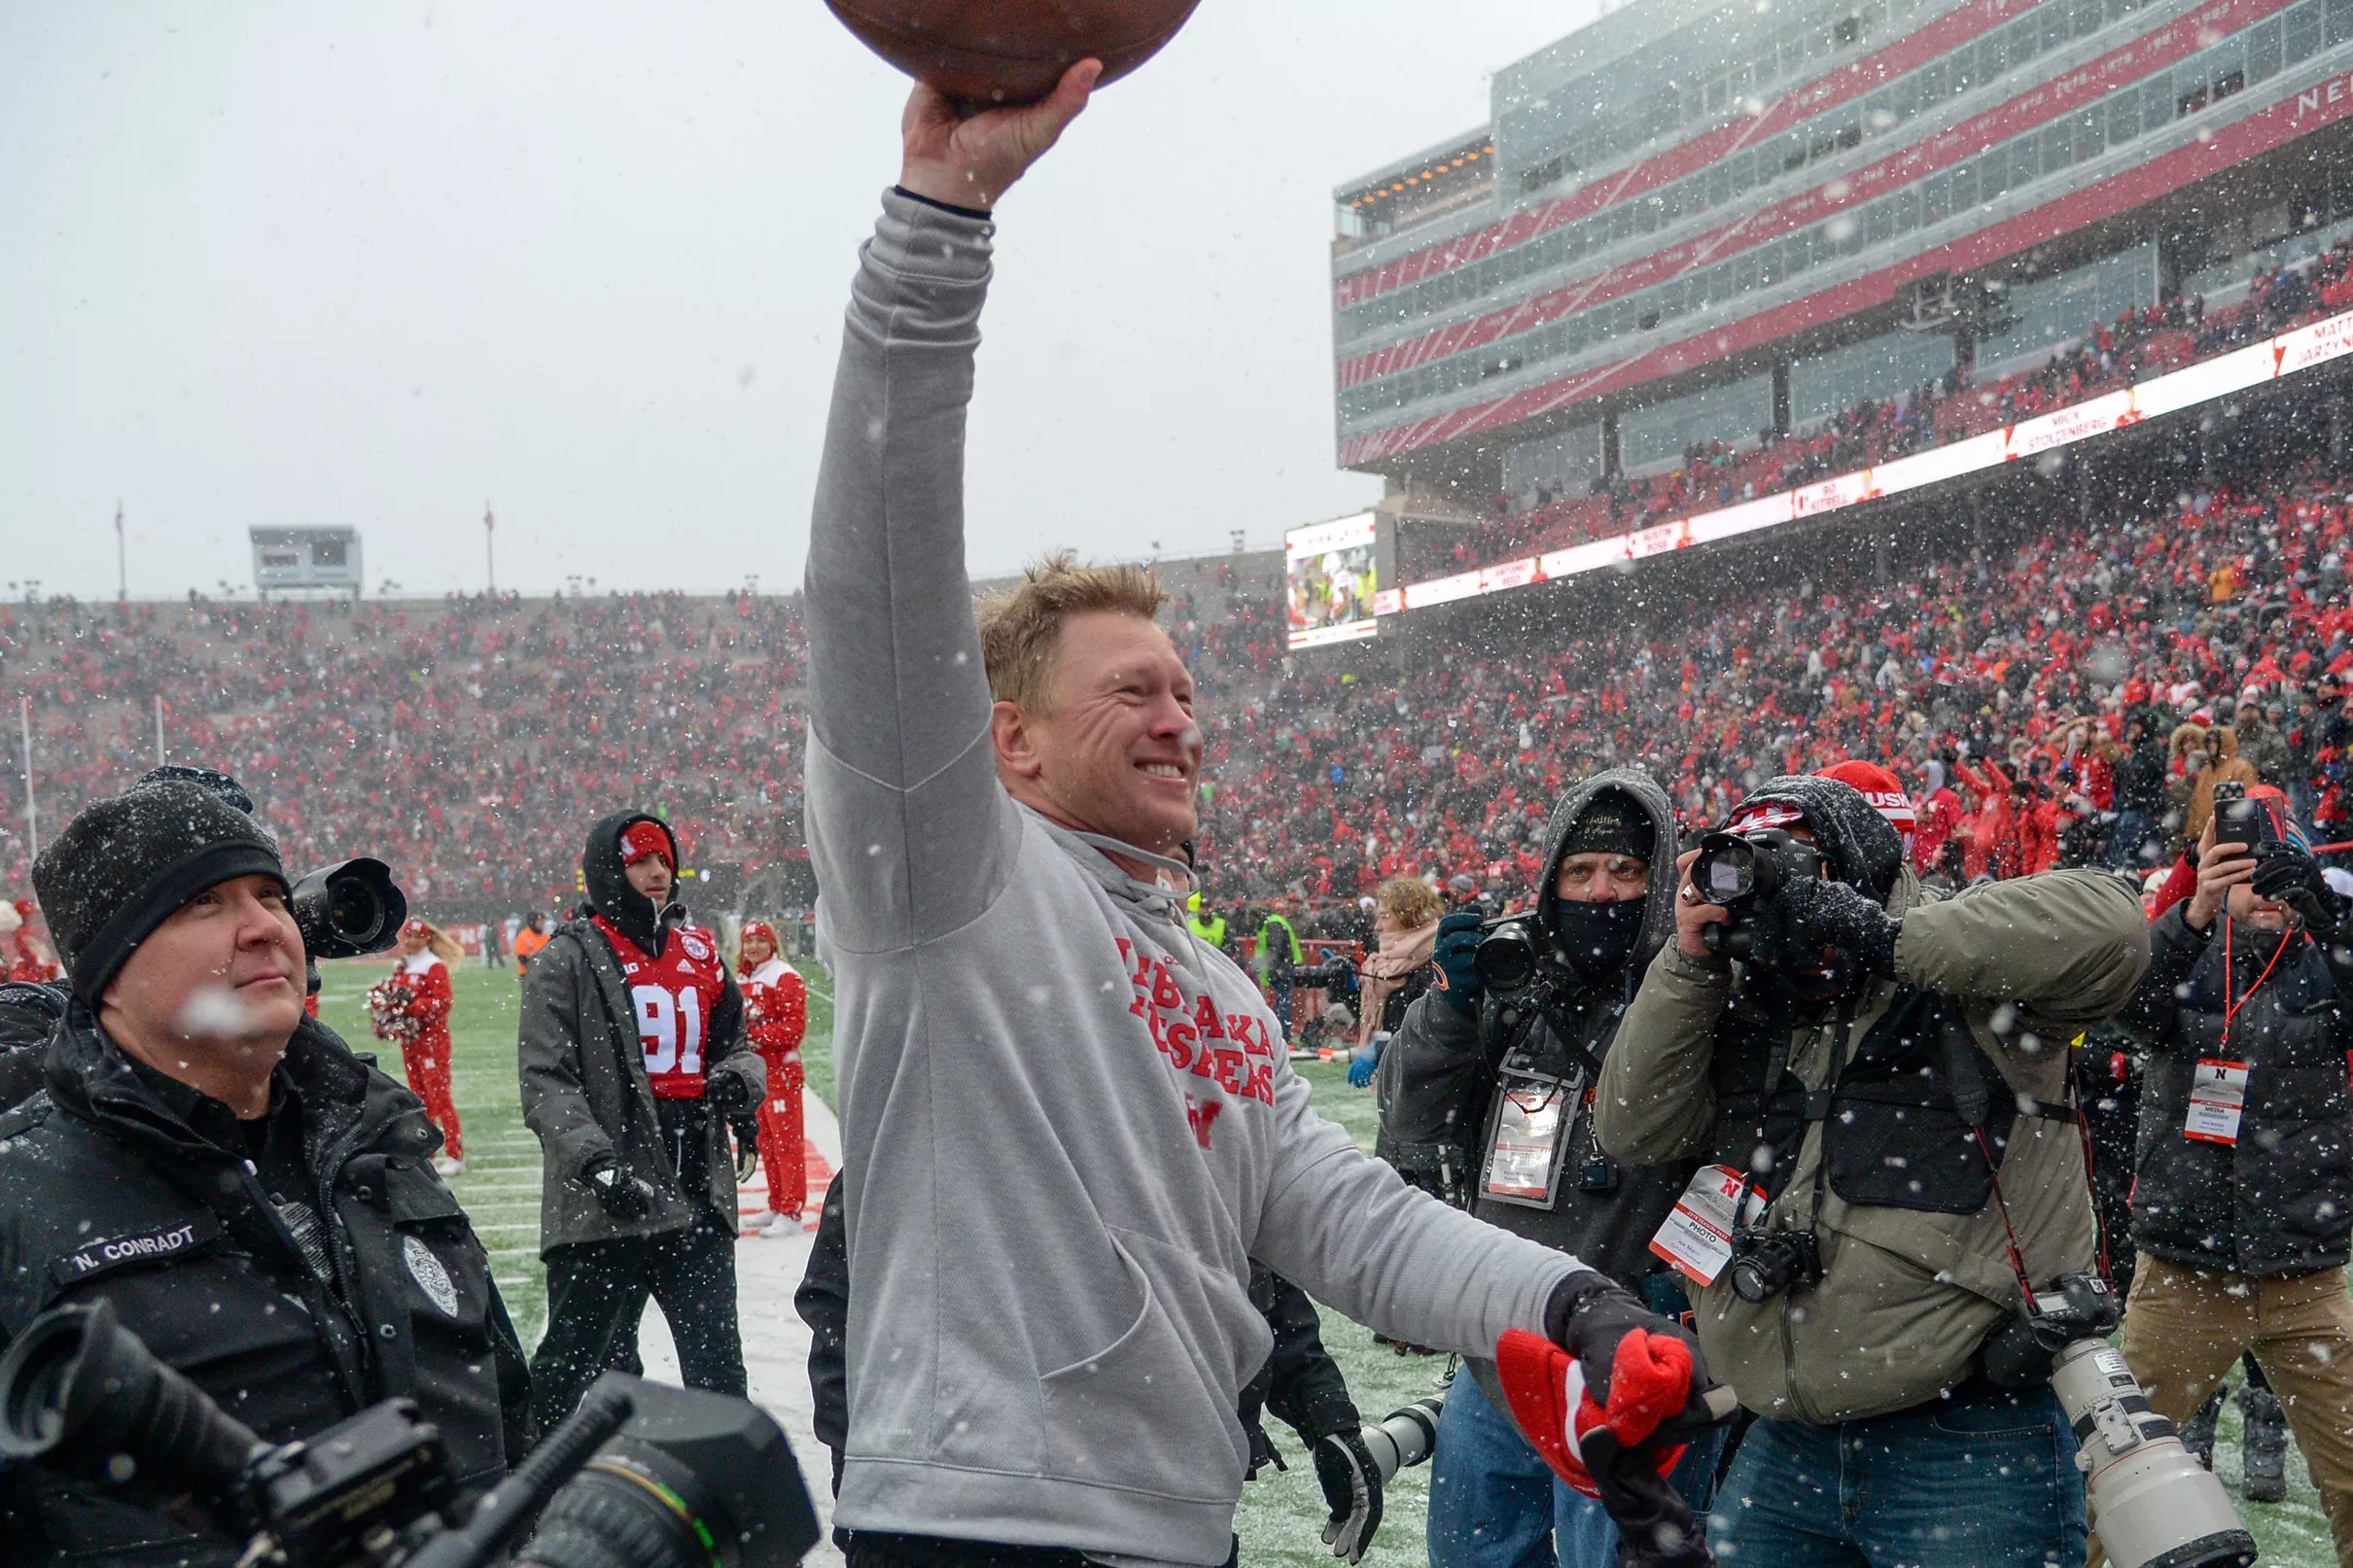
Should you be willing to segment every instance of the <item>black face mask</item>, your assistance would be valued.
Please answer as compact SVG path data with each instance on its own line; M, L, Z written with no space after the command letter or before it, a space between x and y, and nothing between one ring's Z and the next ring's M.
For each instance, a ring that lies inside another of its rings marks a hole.
M1605 980L1623 970L1633 953L1642 928L1647 898L1606 902L1574 901L1556 897L1554 905L1555 940L1580 974L1592 981Z

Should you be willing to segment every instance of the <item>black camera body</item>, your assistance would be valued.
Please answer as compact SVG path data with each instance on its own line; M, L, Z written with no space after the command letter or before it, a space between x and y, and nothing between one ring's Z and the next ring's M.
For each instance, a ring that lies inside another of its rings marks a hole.
M1481 923L1482 937L1472 958L1483 991L1503 1004L1524 1012L1539 1012L1552 1005L1563 989L1574 983L1574 978L1558 959L1550 940L1531 912L1495 917Z
M0 1460L35 1463L141 1507L193 1500L223 1536L251 1538L241 1563L273 1568L483 1568L537 1526L517 1561L553 1568L791 1568L820 1538L815 1513L788 1442L773 1420L749 1401L605 1373L571 1415L458 1523L459 1498L439 1433L407 1399L388 1399L306 1439L267 1446L175 1369L158 1361L105 1301L55 1307L32 1321L0 1360Z
M2032 1389L2049 1383L2058 1353L2079 1340L2107 1338L2122 1320L2122 1308L2107 1281L2093 1273L2073 1272L2059 1275L2048 1291L2038 1291L2020 1303L2018 1314L1993 1331L1980 1352L1987 1379L2004 1388Z
M1825 861L1814 846L1776 826L1738 833L1719 829L1704 835L1689 875L1701 900L1730 910L1730 922L1706 926L1703 939L1711 953L1745 962L1753 957L1755 943L1754 928L1759 911L1777 897L1784 887L1820 878Z
M1751 1305L1761 1304L1791 1289L1808 1290L1821 1281L1824 1272L1818 1239L1811 1231L1771 1230L1761 1226L1736 1225L1731 1239L1730 1278L1736 1295Z

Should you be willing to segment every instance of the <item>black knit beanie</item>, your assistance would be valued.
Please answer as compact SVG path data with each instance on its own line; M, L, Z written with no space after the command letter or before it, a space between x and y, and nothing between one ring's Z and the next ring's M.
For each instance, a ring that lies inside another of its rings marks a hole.
M1612 788L1598 791L1563 839L1560 857L1585 853L1603 853L1649 860L1655 853L1657 830L1647 810L1621 790Z
M92 1008L136 946L198 892L239 876L262 874L288 883L275 844L253 819L202 785L179 780L147 784L88 806L44 850L32 869L35 892L76 996Z

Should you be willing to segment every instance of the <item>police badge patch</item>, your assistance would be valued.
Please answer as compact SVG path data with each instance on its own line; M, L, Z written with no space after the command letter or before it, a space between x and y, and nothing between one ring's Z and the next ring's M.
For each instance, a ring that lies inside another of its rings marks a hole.
M457 1288L443 1264L421 1238L412 1235L403 1237L403 1258L407 1271L423 1292L443 1315L455 1318L458 1313Z

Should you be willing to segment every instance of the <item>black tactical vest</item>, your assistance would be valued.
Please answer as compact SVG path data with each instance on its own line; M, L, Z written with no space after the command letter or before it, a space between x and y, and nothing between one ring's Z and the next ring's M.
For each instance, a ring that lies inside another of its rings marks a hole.
M1828 1089L1809 1092L1788 1065L1789 1025L1743 1005L1727 1014L1719 1028L1712 1072L1717 1109L1713 1156L1735 1171L1754 1171L1769 1196L1778 1191L1795 1163L1809 1122L1822 1121L1829 1190L1849 1203L1959 1215L1978 1214L1993 1197L1993 1177L2021 1106L1971 1033L1958 999L1906 986L1850 1050ZM2058 1120L2072 1115L2064 1106L2032 1107L2032 1114Z

